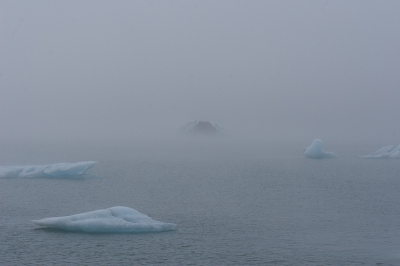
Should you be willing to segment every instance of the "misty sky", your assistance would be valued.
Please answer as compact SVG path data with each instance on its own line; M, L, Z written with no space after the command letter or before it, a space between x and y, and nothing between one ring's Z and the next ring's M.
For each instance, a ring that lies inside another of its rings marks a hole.
M216 122L238 137L270 140L275 138L312 140L316 138L373 139L386 144L400 144L400 88L400 1L321 1L111 1L28 1L0 0L0 139L128 139L177 134L181 125L195 119Z

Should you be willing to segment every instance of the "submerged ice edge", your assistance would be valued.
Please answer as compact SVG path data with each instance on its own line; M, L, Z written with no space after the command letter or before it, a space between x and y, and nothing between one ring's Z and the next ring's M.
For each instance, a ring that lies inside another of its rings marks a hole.
M43 165L33 165L11 166L6 166L0 167L0 178L66 178L80 176L90 169L99 162L95 161L83 161L85 162L69 163L62 163Z
M170 223L166 223L154 220L150 217L141 213L134 209L128 207L118 206L69 216L45 218L40 220L31 221L36 225L47 228L60 229L60 230L76 232L97 233L130 233L153 232L158 232L174 230L176 228L176 224Z

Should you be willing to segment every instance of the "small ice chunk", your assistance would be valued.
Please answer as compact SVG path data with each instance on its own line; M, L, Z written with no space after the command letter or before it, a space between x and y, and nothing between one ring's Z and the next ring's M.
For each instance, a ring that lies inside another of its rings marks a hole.
M98 161L84 161L86 162L68 163L61 163L45 165L34 165L12 166L8 166L0 167L0 178L16 178L14 177L27 178L49 177L51 178L63 178L74 177L82 175L87 171L93 167Z
M322 141L319 139L315 139L311 145L305 149L304 153L306 157L311 158L321 159L324 158L337 158L337 155L332 152L325 152L322 148Z
M31 221L35 224L43 227L59 229L67 231L85 232L94 233L128 233L151 232L158 232L171 230L175 229L176 224L162 222L154 220L148 216L141 213L134 209L120 206L108 208L69 216L48 218Z

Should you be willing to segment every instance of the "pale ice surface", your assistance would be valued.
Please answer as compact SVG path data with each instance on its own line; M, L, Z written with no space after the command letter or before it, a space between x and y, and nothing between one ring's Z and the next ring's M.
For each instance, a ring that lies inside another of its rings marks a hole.
M311 158L321 159L328 158L337 158L337 155L332 152L327 152L322 149L322 140L318 139L315 139L311 145L305 149L304 153L306 157Z
M98 161L83 161L85 162L69 163L62 163L43 165L33 165L11 166L0 166L0 178L36 178L40 177L55 178L63 178L74 177L82 175L87 171L93 167Z
M363 157L361 158L370 159L400 159L400 145L394 148L394 145L390 145L381 148L378 150L368 155L361 156Z
M59 229L67 231L85 232L94 233L129 233L152 232L158 232L171 230L175 229L176 224L162 222L154 220L148 216L143 214L132 208L119 206L68 216L47 218L39 220L34 220L33 223L42 227Z

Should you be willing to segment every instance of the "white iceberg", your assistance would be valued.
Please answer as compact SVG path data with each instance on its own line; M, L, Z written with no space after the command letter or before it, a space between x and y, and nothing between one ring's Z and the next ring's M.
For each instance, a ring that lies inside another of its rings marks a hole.
M87 171L93 167L98 161L84 161L86 162L68 163L61 163L45 165L34 165L12 166L8 166L0 167L0 178L17 178L15 177L24 178L36 178L40 177L55 178L63 178L74 177L82 175Z
M381 148L378 150L368 155L361 156L363 157L361 158L370 159L400 159L400 145L394 148L394 145L390 145Z
M328 158L337 158L337 155L332 152L327 152L322 149L322 141L319 139L315 139L311 145L305 149L304 153L306 157L311 158L321 159Z
M129 233L152 232L158 232L171 230L175 229L176 224L162 222L154 220L148 216L141 213L134 209L121 206L114 207L63 217L54 217L31 221L35 224L43 227L59 229L67 231L85 232L92 233Z

